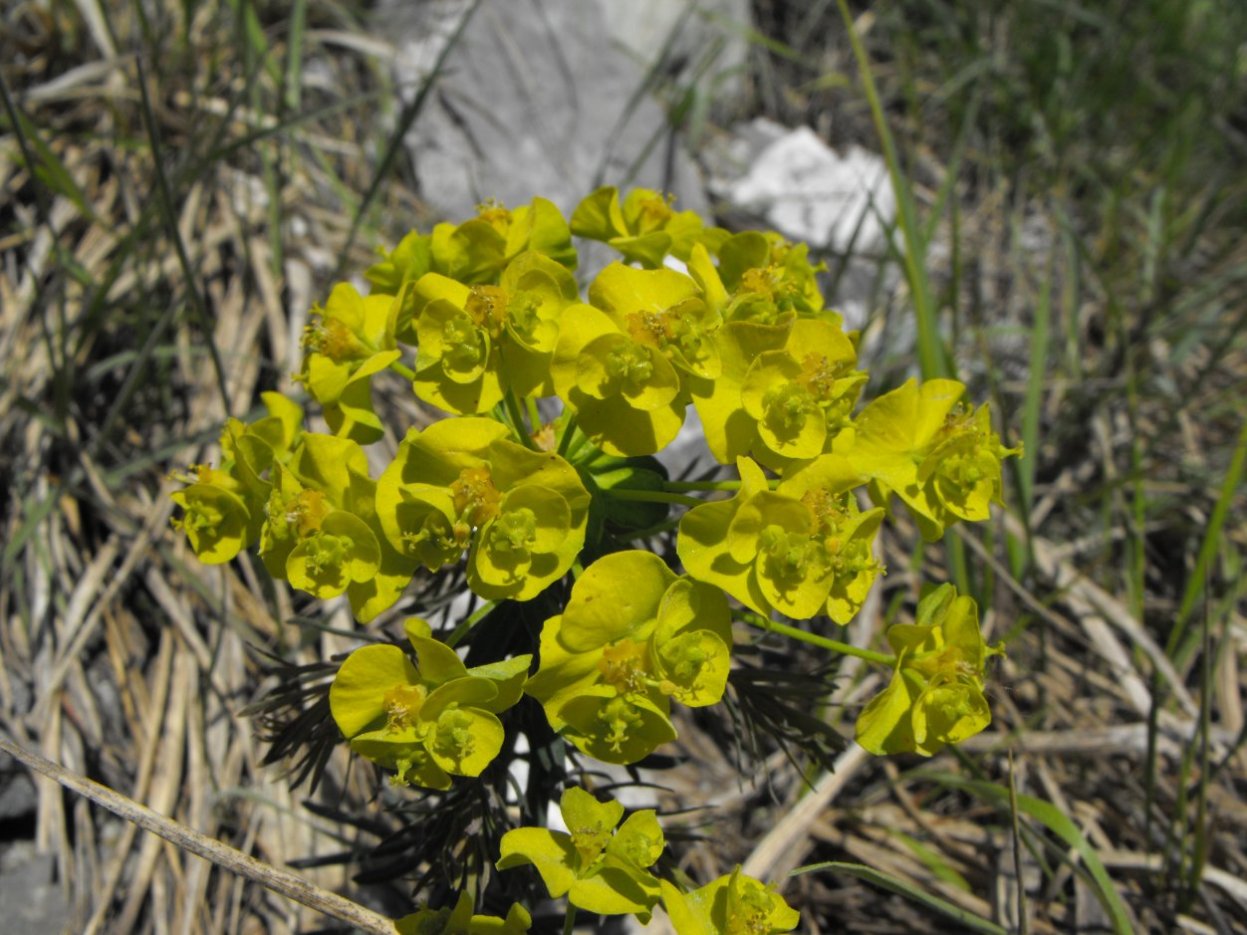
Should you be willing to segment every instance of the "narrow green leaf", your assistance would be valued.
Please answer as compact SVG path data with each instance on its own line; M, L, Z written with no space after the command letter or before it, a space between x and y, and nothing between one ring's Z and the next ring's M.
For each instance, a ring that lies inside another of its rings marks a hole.
M846 862L824 862L801 867L792 871L792 875L820 871L848 874L871 884L895 893L951 918L968 929L993 935L1007 935L1006 929L942 898L934 895L909 882L862 864Z
M1244 421L1229 465L1223 479L1219 495L1208 522L1194 568L1190 572L1166 650L1172 657L1181 643L1184 630L1207 579L1211 562L1220 550L1221 535L1231 503L1243 476L1244 466L1247 461L1247 421ZM1174 660L1183 665L1187 659L1183 658Z
M1040 822L1076 852L1082 860L1095 885L1095 891L1112 923L1114 932L1120 935L1130 935L1134 930L1130 917L1107 871L1098 855L1074 822L1053 804L1028 795L1016 795L1016 806L1019 811ZM1011 808L1009 788L994 783L969 779L945 773L923 773L924 777L946 786L970 792L1006 811Z

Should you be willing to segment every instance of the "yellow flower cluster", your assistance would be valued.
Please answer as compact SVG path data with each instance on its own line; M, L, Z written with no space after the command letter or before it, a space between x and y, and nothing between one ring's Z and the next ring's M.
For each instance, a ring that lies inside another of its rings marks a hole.
M955 522L982 522L1002 499L1002 459L1019 454L994 433L988 408L965 402L966 386L952 379L912 380L861 405L867 374L858 367L857 338L824 303L807 249L773 234L712 228L656 191L604 188L587 197L568 219L545 198L513 210L487 203L474 219L410 234L366 271L370 294L340 282L310 317L298 381L325 418L329 433L306 431L302 406L281 394L264 394L267 415L248 423L230 419L221 436L221 465L194 467L174 497L189 544L204 562L223 563L254 547L272 575L321 600L345 594L358 621L367 622L402 601L413 578L464 568L466 585L486 605L443 639L455 644L502 602L540 601L546 620L530 654L469 668L423 624L408 622L410 654L398 645L366 645L342 663L329 697L331 713L354 751L394 772L397 781L439 788L482 772L505 745L504 712L526 695L540 703L552 729L585 754L614 763L636 763L676 735L670 703L701 707L719 702L730 683L733 622L852 620L883 568L875 540L896 499L905 505L925 538L935 540ZM987 657L974 603L945 586L921 601L917 623L888 630L892 655L856 648L786 624L784 632L892 667L892 681L858 718L857 737L871 752L931 754L984 728L990 719L983 691ZM597 911L645 914L661 897L681 931L739 930L787 930L796 920L774 893L736 873L689 894L648 874L658 851L624 852L640 825L589 847L576 838L514 838L502 865L534 862L554 891ZM653 456L675 440L692 405L700 418L708 454L737 473L727 481L673 482ZM393 380L444 417L403 433L376 411L373 384ZM456 930L523 930L528 916L475 917L466 903L408 920L420 930L455 920ZM619 254L580 289L574 237L602 241ZM673 531L683 575L633 543ZM575 796L563 806L613 825L620 816ZM619 865L631 895L612 891L594 868ZM363 448L398 436L387 464Z

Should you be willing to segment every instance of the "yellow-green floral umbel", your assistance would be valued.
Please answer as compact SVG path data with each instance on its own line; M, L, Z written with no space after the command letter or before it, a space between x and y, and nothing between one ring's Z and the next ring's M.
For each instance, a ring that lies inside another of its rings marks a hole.
M425 908L396 920L397 935L525 935L530 929L532 922L531 914L519 903L513 903L505 918L472 913L472 898L467 890L463 890L454 908L437 909Z
M775 609L794 619L807 619L823 612L842 625L854 617L881 566L873 557L872 544L884 512L880 509L861 512L850 492L862 480L852 464L838 455L824 455L795 471L772 491L762 469L745 457L738 460L741 487L734 499L695 506L681 520L676 549L692 577L717 585L760 614L768 615Z
M701 582L676 576L654 553L632 550L605 556L586 569L574 585L564 613L547 620L541 632L539 671L529 680L526 691L542 703L551 726L584 752L608 763L634 763L677 735L669 717L671 698L689 706L712 705L722 697L730 665L730 611L721 590Z
M586 759L636 765L677 738L672 703L701 708L728 699L749 716L749 676L733 681L733 629L758 628L891 669L891 682L858 715L856 738L872 754L934 753L987 727L986 646L974 601L945 585L920 598L914 621L887 629L891 654L835 640L826 632L857 617L883 569L877 539L898 499L926 539L935 541L955 522L984 522L1003 497L1003 460L1022 454L995 434L987 405L974 406L957 379L914 380L862 401L869 375L858 366L858 337L824 302L818 279L825 266L776 233L715 228L659 191L602 186L569 215L544 197L510 209L491 200L466 220L408 233L363 273L369 290L340 281L310 313L295 381L312 405L278 393L263 393L264 414L224 422L217 462L192 465L177 475L175 526L202 562L219 565L256 552L273 579L290 584L301 620L308 599L345 601L372 641L341 659L328 692L328 710L351 751L392 774L392 781L494 802L488 829L504 830L517 814L499 792L526 743L543 783L519 791L519 812L545 814L552 774L594 775ZM664 842L657 818L569 787L560 802L568 832L519 827L502 836L500 868L534 864L551 895L590 912L648 917L660 898L680 935L788 932L799 919L774 890L736 870L690 892L653 872ZM458 896L399 919L401 933L522 933L533 919L518 903L503 917L473 911L500 906L478 861ZM692 404L704 453L721 466L699 477L672 479L661 458L684 428ZM581 240L610 255L578 279ZM385 642L401 618L408 644ZM440 615L435 631L412 612ZM303 711L301 728L324 706Z
M401 647L389 644L364 646L354 651L341 665L329 691L330 709L335 721L355 752L394 772L393 782L437 789L449 788L451 775L478 776L500 751L505 733L497 716L519 700L532 657L525 655L487 666L467 668L454 651L431 637L427 622L412 617L405 627L419 664L413 664Z
M733 871L692 892L683 893L666 880L661 882L663 905L678 935L766 935L791 931L799 921L799 914L789 906L775 890L744 874L739 865Z
M456 560L470 547L468 563L469 584L475 593L488 599L529 600L567 573L583 545L590 498L575 469L556 453L530 450L508 439L506 426L488 418L446 419L422 431L412 430L400 445L396 457L378 481L376 498L384 535L395 549L433 571Z
M979 627L977 604L971 597L958 595L950 583L933 590L919 603L915 624L895 624L887 630L887 639L897 657L890 684L863 708L856 723L856 739L866 750L879 755L908 751L930 756L985 729L992 719L984 693L984 668L987 659L1003 649L986 645Z
M660 898L659 880L648 870L658 859L666 844L654 810L636 811L620 824L626 809L614 799L602 802L582 788L570 787L561 796L560 809L567 833L529 826L511 830L502 837L498 870L530 865L536 868L553 899L566 895L572 906L603 915L635 915L643 923L649 921L653 907Z
M885 504L894 492L913 512L926 539L937 540L947 526L959 520L976 522L988 519L990 504L1002 502L1002 458L1021 455L1021 448L1006 448L992 429L987 404L974 409L960 403L966 387L956 380L936 379L919 384L912 379L899 388L870 402L836 443L835 450L844 454L869 479L879 501Z

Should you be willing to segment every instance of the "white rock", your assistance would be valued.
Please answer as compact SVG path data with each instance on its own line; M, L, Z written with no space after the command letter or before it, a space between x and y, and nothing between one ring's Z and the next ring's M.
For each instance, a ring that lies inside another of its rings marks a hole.
M541 194L568 212L598 185L640 186L674 191L681 207L705 213L707 207L699 175L658 101L645 92L647 72L612 36L599 4L576 0L484 0L445 57L444 68L405 139L423 199L439 214L456 220L473 215L477 203L493 197L514 208ZM398 50L394 66L401 97L411 101L472 8L465 0L385 0L374 19Z
M788 238L809 243L813 247L864 254L886 251L885 228L895 221L896 203L883 159L857 146L850 146L843 156L835 153L808 127L799 127L767 145L742 177L724 186L724 193L732 206L757 214Z
M695 80L716 105L730 107L739 101L744 89L749 50L748 33L752 20L749 0L597 0L611 38L645 68L659 65L677 73L677 80ZM665 62L658 61L665 53Z

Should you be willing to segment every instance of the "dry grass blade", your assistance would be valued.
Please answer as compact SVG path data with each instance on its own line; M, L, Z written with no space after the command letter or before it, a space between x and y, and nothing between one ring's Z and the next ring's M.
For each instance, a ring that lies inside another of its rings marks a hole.
M39 773L54 780L67 789L87 798L104 808L177 846L302 904L373 935L394 935L396 930L392 921L350 900L314 885L287 870L270 866L236 849L210 838L96 782L73 773L45 758L32 753L4 739L0 739L0 749Z
M757 845L743 867L745 873L760 879L775 880L784 876L801 862L808 846L806 842L812 822L836 797L871 758L869 753L854 743L836 761L834 770L824 773L809 792L798 801Z

